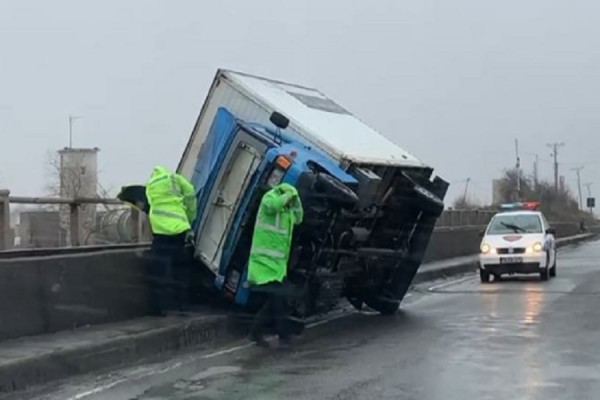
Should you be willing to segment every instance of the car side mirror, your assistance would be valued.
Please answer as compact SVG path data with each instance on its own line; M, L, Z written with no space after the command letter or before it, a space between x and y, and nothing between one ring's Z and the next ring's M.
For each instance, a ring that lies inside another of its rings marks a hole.
M556 236L556 230L553 228L549 228L546 230L546 234L549 234L554 236L555 234Z
M485 234L485 230L482 230L478 232L479 237L483 237Z

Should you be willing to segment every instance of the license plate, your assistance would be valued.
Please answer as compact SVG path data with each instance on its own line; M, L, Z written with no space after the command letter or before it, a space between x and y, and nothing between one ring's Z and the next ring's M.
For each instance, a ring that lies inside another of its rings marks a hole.
M503 264L518 264L523 262L523 258L521 257L502 257L504 258L500 258L500 263Z

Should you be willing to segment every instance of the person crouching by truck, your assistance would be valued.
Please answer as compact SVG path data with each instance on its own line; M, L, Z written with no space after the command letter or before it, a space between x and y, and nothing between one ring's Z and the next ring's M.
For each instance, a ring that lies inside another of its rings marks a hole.
M149 274L151 290L155 311L160 315L165 315L170 311L185 311L189 303L190 296L189 267L189 262L186 251L186 242L193 241L192 224L197 214L196 193L194 187L186 178L161 166L155 166L146 185L146 195L149 207L149 221L153 236L151 249L152 257Z
M254 229L248 267L248 281L251 291L262 295L265 299L265 303L255 316L249 339L261 347L269 347L268 342L264 339L265 329L269 322L274 322L279 339L280 346L289 346L291 336L287 322L288 314L286 279L294 226L303 223L303 208L296 188L290 184L282 183L272 188L263 195L259 208Z

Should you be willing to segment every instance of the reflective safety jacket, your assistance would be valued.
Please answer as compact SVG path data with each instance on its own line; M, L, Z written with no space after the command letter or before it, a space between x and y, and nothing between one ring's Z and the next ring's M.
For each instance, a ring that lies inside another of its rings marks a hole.
M160 166L156 166L153 170L152 174L146 185L146 194L150 207L149 220L153 234L168 235L175 235L183 233L191 229L191 224L194 220L196 216L196 194L193 185L184 177L176 173L172 173L164 167Z
M269 190L263 197L260 204L254 230L248 268L248 282L252 285L260 285L275 281L280 282L287 276L287 268L294 226L300 224L303 219L303 208L297 190L290 184L282 183Z

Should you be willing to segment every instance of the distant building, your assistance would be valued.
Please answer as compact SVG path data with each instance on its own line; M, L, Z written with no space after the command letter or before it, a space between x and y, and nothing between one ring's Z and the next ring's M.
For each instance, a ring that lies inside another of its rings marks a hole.
M22 248L39 248L60 247L66 245L66 231L60 227L60 218L59 211L35 210L30 211L21 211L19 214L19 222L16 228L16 234L18 241L15 245Z
M98 148L65 148L59 151L60 159L60 197L67 198L94 198L98 197L98 173L97 158ZM80 206L79 223L80 241L88 237L96 221L96 204ZM61 206L60 211L61 226L67 233L67 242L70 242L69 216L70 212L69 206Z

